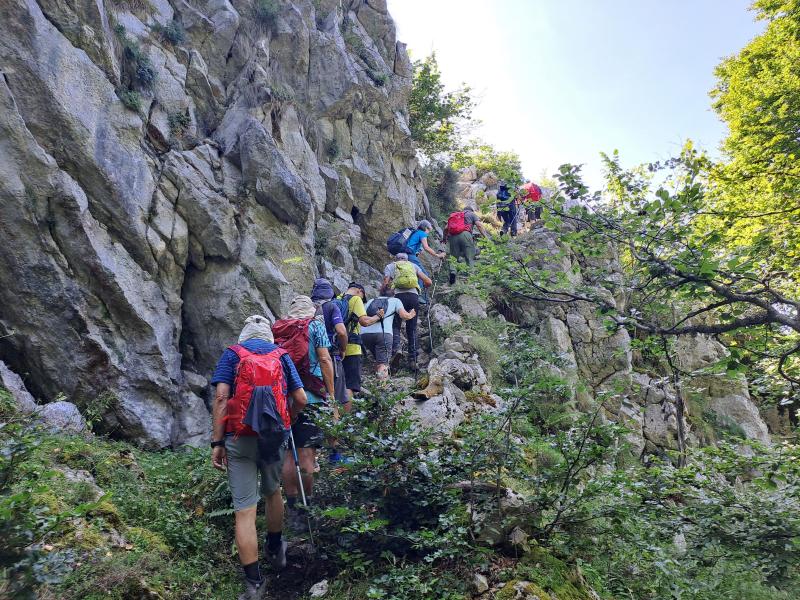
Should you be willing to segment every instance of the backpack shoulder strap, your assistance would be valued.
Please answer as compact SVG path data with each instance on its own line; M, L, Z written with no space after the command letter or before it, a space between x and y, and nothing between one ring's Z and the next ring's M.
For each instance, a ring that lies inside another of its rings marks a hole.
M241 360L253 354L253 353L245 348L240 344L236 344L228 347L228 349L234 352L239 358Z

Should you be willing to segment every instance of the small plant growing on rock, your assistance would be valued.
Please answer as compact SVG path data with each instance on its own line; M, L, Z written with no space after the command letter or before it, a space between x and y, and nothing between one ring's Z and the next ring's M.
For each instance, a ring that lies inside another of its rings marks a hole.
M169 115L168 122L170 130L173 135L179 136L184 134L191 123L191 118L187 111L179 111Z
M334 137L327 145L326 154L329 160L332 161L339 157L340 153L340 150L338 142Z
M367 70L367 74L378 87L383 87L387 84L388 80L388 74L384 73L371 69Z
M277 0L256 0L254 8L254 13L257 21L263 25L267 26L272 25L277 17L279 9Z
M173 20L163 26L157 23L152 29L166 42L173 46L177 46L183 43L186 37L184 28L178 21Z
M129 109L135 112L141 112L141 96L136 90L119 90L117 94L123 104Z

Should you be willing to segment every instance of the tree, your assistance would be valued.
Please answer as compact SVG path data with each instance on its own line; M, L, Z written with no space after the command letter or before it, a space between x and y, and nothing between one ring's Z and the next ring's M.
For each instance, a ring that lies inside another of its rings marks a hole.
M515 187L524 181L522 174L521 164L519 156L514 151L499 151L489 144L475 140L456 152L452 164L453 168L460 169L470 166L475 166L479 174L492 172L499 178L506 181L510 187Z
M441 73L434 53L423 60L414 62L412 88L409 100L409 124L412 138L422 152L430 158L438 154L454 153L461 144L460 126L469 121L474 104L471 94L471 89L465 84L456 90L447 92L441 80Z
M712 168L709 191L708 214L702 225L717 221L725 244L742 248L744 253L763 263L765 268L773 272L786 271L781 278L782 291L796 295L800 287L800 172L800 82L797 67L800 62L800 2L796 0L757 0L753 5L757 19L768 22L764 33L756 37L736 55L726 59L716 69L717 85L712 94L715 110L727 124L730 132L723 145L728 160Z

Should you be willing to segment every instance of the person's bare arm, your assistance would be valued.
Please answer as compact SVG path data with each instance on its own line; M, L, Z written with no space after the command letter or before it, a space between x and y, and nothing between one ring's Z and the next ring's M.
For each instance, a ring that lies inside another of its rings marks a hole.
M348 336L346 327L343 323L339 323L334 326L339 347L342 354L344 353L348 343Z
M418 270L417 273L419 279L422 280L424 287L430 287L433 283L431 278L423 272L420 270Z
M359 324L362 326L368 326L376 323L382 319L385 313L382 308L375 316L371 317L364 315L359 318Z
M438 253L430 247L428 242L428 238L423 238L422 245L423 249L433 256L442 259L446 256L445 252Z
M304 388L298 388L289 393L292 399L290 411L290 417L292 422L294 422L299 414L303 411L307 403L307 397Z
M488 238L488 235L485 229L480 221L476 221L475 226L476 226L483 237Z
M327 390L329 397L333 399L334 393L334 369L333 360L327 347L318 347L316 349L318 361L321 369L323 381Z
M219 441L224 439L225 423L225 418L227 415L227 405L231 390L231 385L224 383L217 383L212 408L212 441ZM224 446L219 446L212 449L212 463L214 467L221 470L226 470L227 462L226 450Z
M403 320L408 320L414 318L415 315L416 317L416 310L414 309L409 310L411 311L407 311L403 308L401 308L397 311L399 315Z

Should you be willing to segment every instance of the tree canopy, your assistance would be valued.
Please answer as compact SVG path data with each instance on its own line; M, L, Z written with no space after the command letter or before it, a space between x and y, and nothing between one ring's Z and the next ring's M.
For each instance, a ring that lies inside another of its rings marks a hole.
M466 84L453 91L446 91L441 78L441 72L434 53L422 60L418 60L413 63L413 83L408 105L409 115L409 125L412 137L420 150L429 157L444 153L451 153L457 150L460 144L461 137L459 126L469 120L474 104L470 89Z

